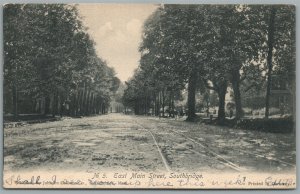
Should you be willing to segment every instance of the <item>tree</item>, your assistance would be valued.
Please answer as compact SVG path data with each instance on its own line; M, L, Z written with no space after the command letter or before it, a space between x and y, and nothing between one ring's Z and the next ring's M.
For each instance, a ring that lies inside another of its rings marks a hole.
M270 96L272 81L272 76L274 71L280 74L284 77L288 77L287 82L291 87L293 97L295 94L295 53L295 6L286 6L277 6L269 7L267 14L269 19L268 23L267 38L267 46L268 50L267 55L267 78L266 101L266 106L265 117L268 118L269 116ZM276 71L280 69L285 71Z
M267 45L268 45L267 64L268 69L267 76L267 83L266 100L266 104L265 117L268 118L269 116L269 103L271 87L271 78L273 66L272 62L273 56L273 52L274 36L275 24L276 8L272 7L271 10L269 22L268 35L268 40Z
M38 104L40 108L44 106L43 110L38 110L38 113L57 115L70 114L74 116L81 115L87 115L101 112L105 113L109 104L111 95L116 91L120 82L116 77L113 69L108 67L105 62L96 54L94 41L87 33L85 28L82 23L75 5L55 4L7 4L4 8L4 48L5 110L6 113L11 111L16 115L23 110L18 110L18 95L22 94L23 97L30 96L34 102L32 104ZM13 109L8 103L12 97Z
M258 6L234 5L227 5L225 6L213 6L211 9L211 17L212 22L210 23L211 27L217 32L215 38L214 36L216 46L221 54L214 57L225 66L222 69L226 77L226 80L230 81L234 94L236 113L236 119L243 117L242 102L240 88L241 82L247 78L248 76L244 70L245 67L252 63L253 60L258 61L260 57L261 49L264 42L264 35L261 23L262 19L259 14L263 10Z
M197 88L201 83L205 83L207 88L215 91L218 95L219 104L218 119L222 124L225 118L225 97L228 86L232 87L234 92L236 115L237 120L243 116L241 87L247 91L257 88L258 85L264 85L265 68L261 64L266 60L268 23L266 19L270 9L273 6L261 5L252 6L248 5L167 5L160 8L145 22L143 38L140 50L142 55L138 72L129 84L127 88L139 88L137 83L144 83L143 92L147 94L146 99L158 99L158 110L162 107L163 116L164 114L165 100L172 102L175 93L184 89L188 89L188 116L187 120L193 121L195 117L195 96ZM273 51L276 56L273 60L283 60L285 55L283 53L294 50L291 43L293 30L290 24L292 24L292 15L286 12L291 8L282 6L282 15L286 15L282 19L288 19L291 23L285 26L289 30L286 32L278 29L278 39L274 40L274 47ZM280 66L284 67L284 65L278 63L273 67L279 70ZM287 56L294 60L294 56L288 55ZM130 83L134 86L129 87Z
M178 32L174 31L174 29L170 29L170 19L178 19L169 14L172 10L167 7L157 10L148 20L145 24L144 28L144 32L143 41L140 50L142 54L141 63L140 67L143 71L147 72L148 77L147 81L148 85L153 88L152 93L154 93L153 98L158 100L155 99L155 106L158 113L162 107L162 111L163 117L165 112L166 101L169 101L169 108L174 109L173 103L175 97L179 90L183 88L184 83L186 79L185 76L182 76L186 71L184 64L179 64L181 59L182 55L178 55L180 52L180 48L175 46L179 45L178 44L177 40L174 40L173 36L179 36ZM179 66L179 69L175 68ZM169 51L174 48L171 52Z
M198 51L200 47L204 48L202 41L197 42L203 36L205 29L199 21L202 21L205 16L205 6L173 5L166 5L162 8L159 8L147 22L145 26L145 35L141 49L142 53L144 52L148 55L152 55L156 64L152 65L162 74L168 74L166 79L162 79L165 84L167 79L169 84L172 88L177 85L179 89L186 84L188 85L188 121L193 121L195 117L195 96L197 87L197 83L201 70L201 66L204 60L205 51L199 52Z

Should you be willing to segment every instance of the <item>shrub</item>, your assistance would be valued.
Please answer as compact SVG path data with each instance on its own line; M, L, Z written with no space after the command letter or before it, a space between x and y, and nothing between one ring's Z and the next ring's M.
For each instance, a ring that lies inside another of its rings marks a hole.
M254 130L267 132L280 133L291 133L293 130L295 126L295 124L292 117L289 117L285 118L278 118L264 119L258 118L260 119L244 119L237 122L235 126L237 128L250 130Z

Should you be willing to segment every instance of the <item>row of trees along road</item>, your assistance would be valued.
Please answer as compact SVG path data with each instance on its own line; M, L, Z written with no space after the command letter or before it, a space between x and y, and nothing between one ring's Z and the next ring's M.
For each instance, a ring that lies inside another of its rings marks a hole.
M76 6L60 4L6 4L4 8L4 105L5 113L13 113L16 118L19 113L39 113L56 115L57 114L68 114L73 116L105 113L109 105L111 94L117 90L120 81L115 75L114 70L106 65L105 61L98 57L95 50L95 44L86 31L86 29L83 25Z
M164 5L156 10L144 24L143 40L140 49L141 56L140 65L133 76L127 83L127 88L124 93L123 101L126 106L134 108L136 114L147 113L150 108L154 108L156 115L166 106L174 109L174 100L180 100L181 91L187 89L188 93L188 120L192 122L195 118L195 94L199 91L213 90L217 93L219 101L218 118L221 122L225 117L225 95L229 85L233 88L237 120L243 116L241 85L245 82L249 90L264 85L266 111L265 116L269 116L269 106L272 74L279 74L287 77L290 87L295 87L295 10L294 6L248 5Z

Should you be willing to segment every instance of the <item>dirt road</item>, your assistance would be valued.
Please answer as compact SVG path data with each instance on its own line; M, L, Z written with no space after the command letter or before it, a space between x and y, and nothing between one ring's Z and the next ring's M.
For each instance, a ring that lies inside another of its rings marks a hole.
M107 114L109 115L81 118L65 118L61 121L29 125L16 128L10 128L4 129L4 161L5 171L61 170L83 171L94 170L106 170L157 171L161 170L180 171L200 171L219 172L227 171L274 172L295 170L295 160L296 156L295 137L291 134L275 134L233 129L185 122L181 120L160 119L152 117L134 116L119 114Z

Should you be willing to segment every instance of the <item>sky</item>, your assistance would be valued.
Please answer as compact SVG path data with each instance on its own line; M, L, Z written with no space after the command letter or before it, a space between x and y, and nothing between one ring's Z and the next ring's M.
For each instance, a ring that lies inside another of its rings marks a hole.
M140 56L138 49L141 42L142 31L143 23L155 10L159 6L148 4L79 4L78 7L80 15L82 16L84 25L88 28L88 32L96 43L96 48L98 56L105 60L109 66L114 68L117 76L121 81L125 81L132 77L134 70L138 67Z

